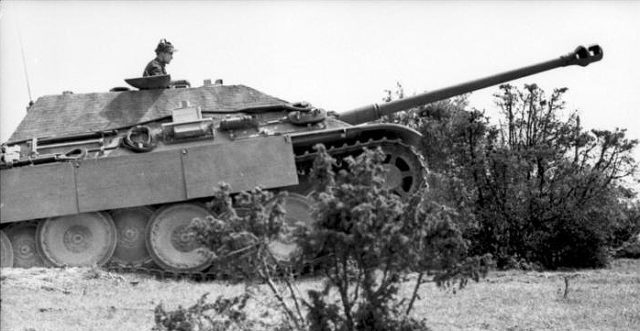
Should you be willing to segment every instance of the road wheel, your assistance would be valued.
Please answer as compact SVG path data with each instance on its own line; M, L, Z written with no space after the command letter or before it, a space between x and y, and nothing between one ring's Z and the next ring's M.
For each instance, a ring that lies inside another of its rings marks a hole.
M284 202L284 207L286 211L285 222L286 229L281 233L279 237L269 243L268 248L274 258L279 261L287 263L295 260L302 255L302 249L295 239L294 233L304 228L310 228L314 222L312 215L312 203L310 199L302 195L295 193L289 193Z
M9 268L13 266L13 252L11 243L9 239L3 231L0 231L0 268Z
M115 249L117 241L117 231L114 223L109 214L101 212L92 212L51 218L39 223L36 232L37 248L44 260L55 266L100 266L106 263L111 257Z
M38 252L36 246L36 236L37 224L30 222L19 222L11 225L5 230L6 234L10 241L13 251L13 266L21 268L44 267L44 263L42 258Z
M418 157L407 148L403 146L391 145L386 145L381 147L386 156L384 163L387 172L385 178L385 186L390 190L394 192L403 198L407 198L417 192L424 183L424 170Z
M151 216L153 212L152 208L142 207L129 208L119 209L111 211L111 215L114 221L118 235L118 240L115 251L112 258L112 262L122 265L134 266L138 267L150 263L152 260L146 246L146 228Z
M154 262L165 270L176 272L186 272L201 271L210 266L212 257L200 250L201 248L192 236L189 236L186 230L194 218L198 218L203 219L211 215L206 208L193 204L177 204L162 208L154 213L151 217L146 230L146 242L147 248Z

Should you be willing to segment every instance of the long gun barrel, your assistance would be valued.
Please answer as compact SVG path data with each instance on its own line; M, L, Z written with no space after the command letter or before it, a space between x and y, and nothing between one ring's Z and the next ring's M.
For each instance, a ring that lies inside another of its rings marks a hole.
M555 59L513 70L460 84L382 104L375 104L357 108L338 114L338 118L343 121L354 125L368 122L376 120L383 116L445 99L520 78L557 68L572 65L586 66L591 63L601 60L603 56L603 52L600 46L596 45L592 45L588 47L580 46L572 52Z

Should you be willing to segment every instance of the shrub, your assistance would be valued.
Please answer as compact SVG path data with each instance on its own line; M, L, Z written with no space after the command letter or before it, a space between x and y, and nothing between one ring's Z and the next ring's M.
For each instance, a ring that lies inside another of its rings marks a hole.
M317 330L426 330L425 321L414 319L410 314L418 297L418 290L431 276L439 286L466 286L468 278L477 280L487 271L487 257L467 258L467 243L455 223L456 211L438 203L434 192L422 192L405 202L384 187L384 154L381 150L365 152L356 158L349 157L344 160L348 165L348 169L335 173L335 161L320 144L312 172L313 180L320 184L313 197L317 205L314 215L316 219L316 227L288 233L295 236L309 254L317 254L317 248L307 243L325 243L320 272L327 278L322 291L310 291L308 300L299 297L294 290L291 275L285 271L295 263L282 264L269 252L269 242L287 230L283 218L285 212L282 207L284 194L275 195L259 189L243 193L232 199L228 185L221 185L209 207L216 216L192 221L190 228L192 234L216 260L215 264L240 275L245 279L258 279L268 285L291 324L291 328ZM230 309L221 309L220 298L213 304L204 304L204 296L195 306L167 313L160 305L156 309L156 324L159 329L206 327L213 325L236 326L248 323L244 314L229 315ZM416 273L411 297L398 298L399 285L410 280L409 273ZM248 297L243 297L241 301L232 301L230 306L241 310ZM224 315L223 322L211 319L207 312ZM281 291L276 282L284 282L285 290ZM334 301L331 294L337 292L339 299ZM235 207L243 208L241 214Z
M247 294L227 299L219 296L214 303L206 303L207 292L192 306L186 309L179 305L178 310L170 311L166 311L161 303L154 308L155 322L155 326L151 329L154 331L196 331L251 330L251 323L248 322L246 314L243 310L249 297Z
M615 251L615 256L619 258L629 258L640 259L640 233L633 237L625 243Z
M498 125L492 125L484 113L475 109L467 110L464 98L436 103L395 116L391 120L412 126L423 134L423 152L433 171L441 176L439 188L445 191L441 203L452 207L467 220L462 227L465 237L471 241L470 250L475 254L491 253L500 267L519 266L523 260L547 268L572 267L600 267L608 264L608 249L620 245L639 229L638 207L629 207L628 202L633 196L632 190L624 187L624 179L632 176L637 169L637 163L632 157L639 140L627 138L625 129L605 130L589 130L582 127L577 111L566 113L566 105L563 98L567 88L554 89L549 96L535 84L527 85L520 89L505 83L496 95L496 102L502 111ZM405 93L401 91L395 94L401 98Z
M373 151L367 150L357 158L349 157L344 159L348 168L337 173L333 172L335 160L327 154L323 146L317 146L319 155L314 164L312 179L321 184L319 190L313 194L317 207L315 215L317 229L309 234L325 244L327 253L324 274L328 280L323 291L309 291L310 298L308 320L312 330L398 330L425 329L424 323L411 318L410 313L417 298L418 289L424 282L426 273L432 273L438 285L447 286L455 283L460 287L464 286L468 278L478 279L486 269L487 258L466 258L467 244L453 220L455 211L439 204L426 192L422 192L405 202L384 187L384 153L379 150ZM399 285L408 280L407 274L417 272L412 296L403 300L397 297ZM340 300L332 302L327 294L334 288L337 292Z

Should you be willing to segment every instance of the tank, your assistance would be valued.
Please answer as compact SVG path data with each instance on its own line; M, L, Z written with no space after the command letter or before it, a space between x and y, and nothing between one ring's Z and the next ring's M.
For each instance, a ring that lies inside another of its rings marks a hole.
M285 203L288 224L311 224L311 203L307 197L315 185L309 178L309 170L316 154L315 145L322 143L337 160L361 153L364 148L381 148L386 154L386 186L404 198L420 191L424 183L425 162L420 154L422 136L412 129L395 124L371 123L383 116L556 68L572 65L585 66L602 58L601 47L594 45L577 49L558 58L453 86L382 104L374 104L342 112L328 111L303 103L291 103L242 85L226 85L208 80L200 87L191 87L187 81L173 81L167 76L127 79L132 88L115 88L108 92L43 96L30 106L24 119L2 149L1 173L0 234L2 266L26 267L43 266L89 266L109 263L128 266L155 265L170 272L199 272L209 268L213 260L198 252L194 243L184 230L193 218L210 215L205 205L221 182L229 184L233 192L250 190L258 186L268 190L289 192Z

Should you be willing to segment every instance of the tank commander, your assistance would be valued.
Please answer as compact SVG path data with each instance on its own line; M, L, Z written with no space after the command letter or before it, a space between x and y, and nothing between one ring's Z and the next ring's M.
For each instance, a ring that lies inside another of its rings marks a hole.
M177 51L171 43L165 39L161 39L157 46L155 50L156 57L147 64L143 73L143 77L152 76L163 75L167 75L166 71L165 66L170 63L173 57L173 52Z

